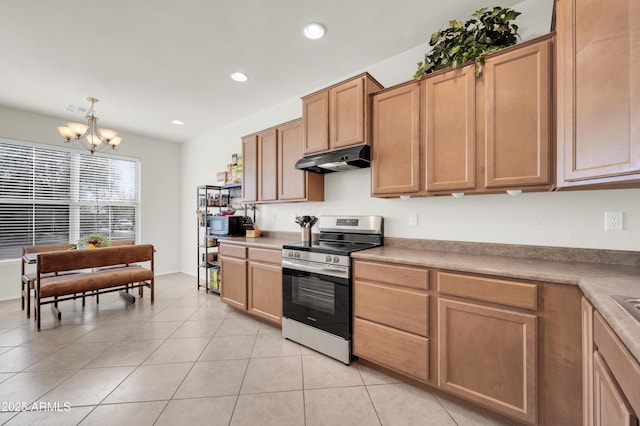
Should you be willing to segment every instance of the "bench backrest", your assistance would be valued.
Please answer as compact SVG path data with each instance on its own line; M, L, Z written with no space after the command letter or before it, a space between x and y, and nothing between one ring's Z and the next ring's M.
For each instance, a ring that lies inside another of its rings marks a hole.
M68 271L139 262L151 261L153 270L153 257L154 249L152 244L140 244L138 245L123 246L53 252L47 252L38 254L37 265L38 273L42 274L44 273Z
M27 246L23 247L22 251L23 255L29 253L36 253L56 251L63 251L77 248L76 247L76 244L56 244L54 245L45 245Z
M111 240L111 243L113 247L117 246L130 245L134 245L134 240Z

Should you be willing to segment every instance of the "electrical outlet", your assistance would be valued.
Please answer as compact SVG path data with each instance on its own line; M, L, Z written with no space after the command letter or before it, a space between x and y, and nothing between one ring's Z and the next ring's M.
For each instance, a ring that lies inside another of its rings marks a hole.
M416 212L413 212L409 213L408 225L411 226L417 226L418 224L418 213Z
M623 212L605 212L605 230L623 230Z

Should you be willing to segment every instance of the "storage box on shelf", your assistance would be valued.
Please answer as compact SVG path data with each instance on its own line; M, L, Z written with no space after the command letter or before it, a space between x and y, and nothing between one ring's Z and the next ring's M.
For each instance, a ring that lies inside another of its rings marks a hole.
M212 234L211 229L211 219L213 215L220 213L231 205L231 201L239 196L242 186L240 183L220 186L212 185L202 185L197 187L197 217L198 221L197 234L197 260L198 264L197 271L197 284L198 288L204 288L207 292L212 291L219 294L219 279L217 278L219 273L218 250L218 241L217 236Z

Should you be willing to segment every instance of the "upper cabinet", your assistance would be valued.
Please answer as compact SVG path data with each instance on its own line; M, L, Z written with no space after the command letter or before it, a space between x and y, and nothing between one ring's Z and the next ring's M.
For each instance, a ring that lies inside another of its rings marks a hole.
M352 146L370 144L370 122L369 95L384 88L370 74L364 73L333 86L302 98L303 108L303 151L305 155L315 153Z
M402 193L409 194L418 192L420 188L419 173L420 168L419 149L420 144L419 129L419 82L412 82L386 91L373 97L373 137L374 143L372 155L373 164L372 171L372 186L375 195L394 194Z
M475 189L476 139L476 109L475 105L476 93L475 65L468 65L455 70L445 72L423 80L421 84L423 99L422 115L424 124L424 144L426 148L425 187L427 191L465 191Z
M273 128L262 132L257 135L258 141L258 201L273 201L277 200L278 190L278 183L277 179L278 175L278 157L277 149L278 145L277 138L277 129Z
M258 182L257 178L258 162L257 136L254 134L242 138L243 173L242 188L242 197L244 201L257 201Z
M557 126L558 144L557 155L558 159L557 186L564 187L587 185L614 186L637 185L640 178L640 64L640 2L636 0L618 0L615 4L602 0L588 2L573 0L556 1L556 26L558 47L557 64L558 100Z
M374 196L423 195L450 194L454 192L472 193L499 192L506 189L549 190L552 184L551 152L552 144L552 65L553 37L549 35L504 50L487 57L484 69L480 76L476 77L474 64L432 74L417 82L406 83L373 95L373 136L372 192Z
M538 185L548 185L552 184L550 153L553 139L552 126L552 48L553 40L548 38L539 42L523 45L487 59L480 85L484 87L484 93L481 99L484 109L482 116L484 131L483 139L485 150L485 166L484 187L489 188L524 187Z
M299 119L242 138L243 148L243 201L248 202L322 201L324 201L324 176L320 174L301 171L295 168L295 162L302 157L301 120Z

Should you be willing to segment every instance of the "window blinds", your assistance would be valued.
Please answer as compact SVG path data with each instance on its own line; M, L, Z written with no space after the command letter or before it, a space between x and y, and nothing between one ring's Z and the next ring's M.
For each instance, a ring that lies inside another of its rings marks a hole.
M80 237L91 234L100 234L111 240L126 239L136 240L139 233L139 160L92 155L74 151L21 144L0 138L0 259L20 258L22 246L76 242Z

